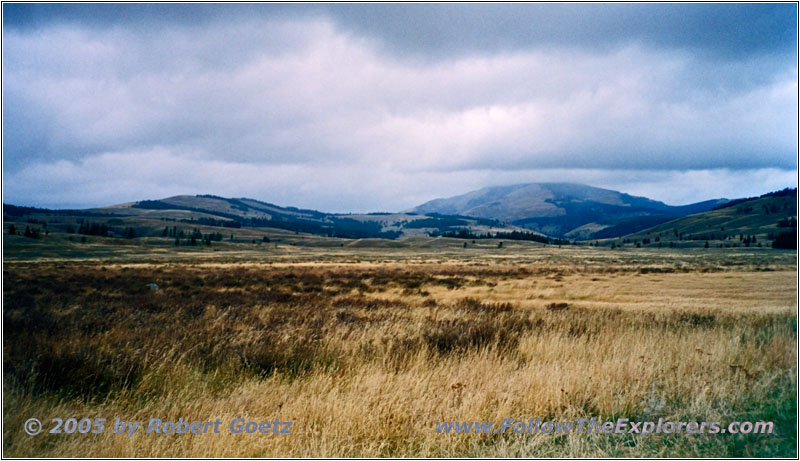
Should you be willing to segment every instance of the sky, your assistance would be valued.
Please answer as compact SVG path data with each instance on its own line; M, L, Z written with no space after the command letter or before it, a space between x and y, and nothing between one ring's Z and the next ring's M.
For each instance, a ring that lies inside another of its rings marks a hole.
M54 208L84 208L185 194L204 194L253 198L281 205L335 212L400 211L438 197L448 197L489 186L534 182L579 182L681 205L709 199L752 196L797 185L798 119L797 9L796 4L374 4L3 4L2 24L3 203Z

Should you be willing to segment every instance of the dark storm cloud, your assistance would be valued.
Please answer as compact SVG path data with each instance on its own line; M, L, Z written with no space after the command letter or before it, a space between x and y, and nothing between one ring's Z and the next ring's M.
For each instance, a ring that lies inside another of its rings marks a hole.
M627 188L666 201L756 194L793 180L796 163L797 115L796 8L789 4L461 4L274 5L270 4L4 4L3 69L4 191L8 201L53 205L93 205L141 199L141 194L207 193L250 196L295 205L341 211L407 208L427 199L492 184L566 179ZM666 182L695 188L693 193L671 191ZM642 176L643 180L621 179L619 171ZM747 176L759 179L735 194Z
M539 5L511 4L494 5L484 4L459 5L443 4L439 5L385 5L329 7L340 21L356 30L382 37L390 44L409 52L419 51L445 54L461 50L494 50L515 49L546 45L563 45L595 49L606 49L635 41L656 48L672 47L697 50L716 57L736 58L753 53L794 53L796 40L794 30L796 19L795 6L790 4L765 4L755 5L733 4L546 4Z
M516 49L534 46L563 44L580 47L614 46L634 40L651 46L685 48L706 51L713 55L737 58L750 53L794 53L796 46L796 7L792 3L722 4L359 4L93 4L4 4L4 27L35 28L54 23L78 23L95 27L135 26L142 28L175 25L202 25L215 22L240 21L256 16L264 18L322 16L334 18L338 23L357 32L381 38L387 45L407 52L448 54L455 51Z

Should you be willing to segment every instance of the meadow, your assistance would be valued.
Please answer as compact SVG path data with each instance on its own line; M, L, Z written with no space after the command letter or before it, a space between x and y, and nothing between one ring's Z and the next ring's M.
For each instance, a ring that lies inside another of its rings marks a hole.
M6 457L512 457L521 456L554 457L797 457L797 252L766 249L619 249L487 243L466 249L457 243L404 248L273 248L269 250L128 254L117 257L107 248L66 258L21 256L3 262L3 450ZM517 419L629 418L636 421L774 421L773 434L661 434L642 437L632 434L436 434L436 421L500 421L509 417ZM103 418L145 422L152 418L227 422L233 419L293 421L292 434L133 434L25 434L22 424L34 416L50 427L51 418Z

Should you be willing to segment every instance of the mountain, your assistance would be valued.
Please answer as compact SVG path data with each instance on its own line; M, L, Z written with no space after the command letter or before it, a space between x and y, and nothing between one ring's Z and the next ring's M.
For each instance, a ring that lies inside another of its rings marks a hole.
M532 183L507 186L489 187L458 196L430 201L411 210L418 213L432 213L453 214L497 220L552 236L578 239L611 238L633 233L685 215L706 211L727 201L723 199L713 200L682 206L670 206L665 203L616 191L572 183Z
M624 239L605 243L617 246L627 244L646 246L697 247L708 245L710 247L747 247L754 246L797 249L797 188L769 193L758 197L734 200L716 207L712 210L676 219L631 235L626 235Z

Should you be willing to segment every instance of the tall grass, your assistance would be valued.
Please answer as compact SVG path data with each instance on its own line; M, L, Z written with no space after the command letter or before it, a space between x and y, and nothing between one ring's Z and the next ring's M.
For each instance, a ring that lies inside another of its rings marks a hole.
M72 264L16 264L4 267L4 413L3 445L6 456L121 457L192 456L796 456L796 335L795 269L757 272L725 268L702 272L690 262L661 261L657 271L634 265L596 266L577 261L559 265L336 264L236 265L168 264L137 267ZM775 435L654 435L643 438L619 435L588 435L435 434L434 422L541 418L560 419L590 417L607 419L625 417L637 420L773 420L777 426ZM292 435L226 434L185 435L118 435L43 434L31 439L21 426L29 418L82 417L146 421L150 418L229 421L237 417L294 421ZM161 287L156 292L146 287L152 281Z

